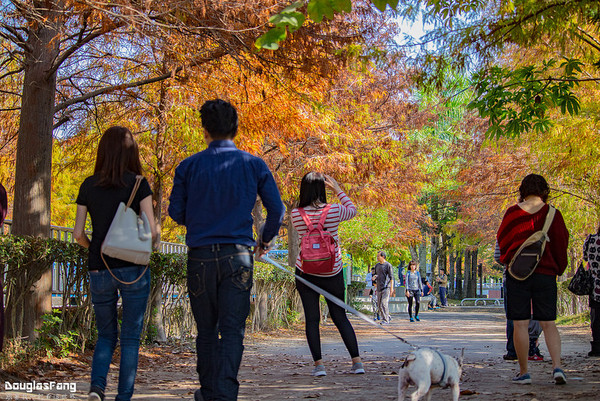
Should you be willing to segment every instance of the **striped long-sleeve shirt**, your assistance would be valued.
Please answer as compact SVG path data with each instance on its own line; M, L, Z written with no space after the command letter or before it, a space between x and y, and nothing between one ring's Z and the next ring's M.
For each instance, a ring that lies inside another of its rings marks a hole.
M330 277L339 273L342 268L342 264L341 251L339 246L338 227L340 222L353 218L357 213L357 209L347 195L343 191L337 194L341 204L332 204L324 224L324 229L331 233L336 243L336 258L334 268L332 273L318 275L325 277ZM297 207L291 211L291 218L294 228L298 231L300 239L308 233L308 228L302 218ZM310 206L304 208L312 224L317 225L321 216L322 207L317 208ZM299 254L296 261L296 267L302 271L302 262Z

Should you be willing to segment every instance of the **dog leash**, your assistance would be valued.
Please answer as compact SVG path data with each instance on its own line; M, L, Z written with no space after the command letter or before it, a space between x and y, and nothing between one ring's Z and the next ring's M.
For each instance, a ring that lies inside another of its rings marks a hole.
M259 261L262 260L267 262L279 269L287 273L293 274L296 279L342 308L360 318L370 324L386 332L406 344L415 349L419 348L381 325L375 322L370 318L361 312L350 306L335 296L310 282L302 277L299 276L282 266L267 256L263 256Z

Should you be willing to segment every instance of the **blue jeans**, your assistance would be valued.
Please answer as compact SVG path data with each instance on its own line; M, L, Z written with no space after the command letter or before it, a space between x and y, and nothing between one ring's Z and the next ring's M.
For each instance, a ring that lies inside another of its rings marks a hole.
M249 247L236 244L217 244L189 249L188 254L187 279L189 297L198 332L196 340L197 354L197 367L201 388L195 395L195 400L236 400L239 388L237 376L242 357L245 326L250 307L250 292L253 282L253 255Z
M98 332L98 339L93 356L91 378L91 388L104 392L106 387L106 380L112 358L118 339L117 302L120 294L122 301L122 320L120 338L121 355L119 369L118 395L114 401L129 401L133 394L138 362L139 345L144 316L150 290L150 270L146 271L143 277L136 283L129 285L122 284L115 280L107 270L89 271L91 296L96 316L96 324ZM135 280L142 272L145 267L135 266L112 269L116 277L123 281L129 282Z

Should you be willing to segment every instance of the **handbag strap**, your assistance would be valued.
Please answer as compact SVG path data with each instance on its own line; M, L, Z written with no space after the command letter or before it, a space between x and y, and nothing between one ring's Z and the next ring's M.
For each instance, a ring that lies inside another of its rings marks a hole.
M144 270L139 277L134 280L130 282L126 282L121 280L114 275L104 257L104 253L100 252L101 257L107 269L112 277L117 281L122 284L129 285L134 284L140 280L144 275L148 268L148 265L146 265ZM130 207L139 188L142 180L144 178L141 174L136 176L136 181L133 188L126 206L128 208Z
M114 275L107 263L102 252L100 252L101 257L107 269L112 277L117 281L122 284L129 285L134 284L140 280L143 277L147 270L149 265L146 265L143 271L138 278L130 282L126 282L121 280Z
M144 177L141 175L137 175L136 177L136 181L133 188L128 201L126 205L128 209L130 207L133 201L138 189L139 189L141 182Z

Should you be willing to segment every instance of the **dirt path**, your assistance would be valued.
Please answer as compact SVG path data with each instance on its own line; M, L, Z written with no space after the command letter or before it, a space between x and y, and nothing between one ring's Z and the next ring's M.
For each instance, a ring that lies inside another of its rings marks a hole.
M600 359L586 358L589 347L589 328L584 326L564 326L559 328L563 342L563 365L568 378L567 386L555 386L551 380L551 362L529 362L533 381L532 386L518 386L509 382L518 370L516 362L503 361L502 356L505 352L505 322L503 314L471 309L456 309L421 313L421 322L409 323L406 314L396 314L388 328L417 346L433 346L450 355L459 356L461 348L465 347L465 363L461 386L461 400L544 400L600 400ZM328 375L316 379L309 375L312 365L302 329L282 330L269 334L248 335L239 377L241 384L239 400L296 400L311 399L351 401L356 400L395 400L397 396L397 372L409 347L383 331L352 317L366 371L365 375L348 375L350 364L349 357L334 326L328 322L322 329L323 356ZM195 368L195 356L191 344L147 348L142 351L134 401L191 400L198 383ZM90 355L79 361L62 362L53 369L31 372L30 377L39 381L73 381L77 383L77 392L0 393L0 399L25 400L54 399L84 399L88 388ZM117 377L114 368L110 374L107 400L113 400ZM450 390L435 389L433 400L450 400ZM550 358L543 340L540 347L543 355Z

